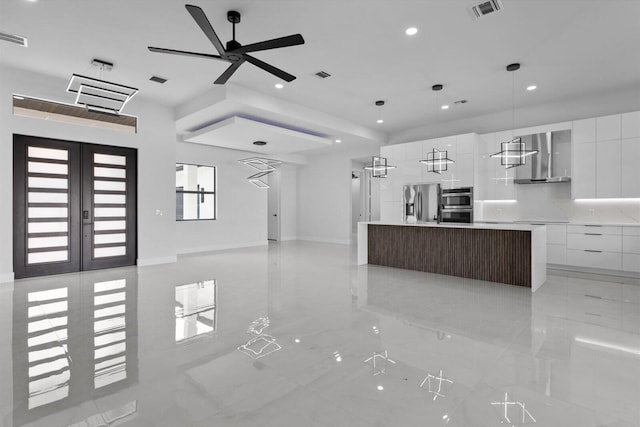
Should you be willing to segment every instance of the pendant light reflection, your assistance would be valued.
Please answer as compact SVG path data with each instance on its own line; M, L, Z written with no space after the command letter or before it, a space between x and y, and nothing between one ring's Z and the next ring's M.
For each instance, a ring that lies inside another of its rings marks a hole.
M501 165L508 169L515 167L521 166L526 164L526 157L539 153L537 150L526 150L526 145L519 137L506 142L501 142L501 151L489 156L493 158L501 158ZM512 129L515 129L515 74L512 74ZM506 70L512 73L520 69L520 63L513 63L506 66Z
M394 166L388 165L387 158L385 157L373 156L371 165L365 166L364 169L371 171L371 176L374 178L386 178L388 174L388 170L397 168Z

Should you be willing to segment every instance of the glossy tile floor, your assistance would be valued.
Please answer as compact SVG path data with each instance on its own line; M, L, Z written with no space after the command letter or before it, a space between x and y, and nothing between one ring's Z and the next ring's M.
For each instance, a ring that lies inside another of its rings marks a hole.
M506 426L514 425L567 426L640 426L640 285L636 279L617 284L611 277L555 275L534 295L526 288L371 266L355 266L353 247L305 242L287 242L263 247L182 257L177 264L140 268L127 268L18 281L0 286L0 422L2 426L92 427L103 426Z

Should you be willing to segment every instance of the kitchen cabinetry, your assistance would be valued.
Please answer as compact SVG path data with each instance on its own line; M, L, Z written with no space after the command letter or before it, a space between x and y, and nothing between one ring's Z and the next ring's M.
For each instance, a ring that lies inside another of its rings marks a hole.
M614 115L575 121L573 123L572 186L572 198L576 199L585 198L640 198L640 168L638 162L640 158L640 112L633 112L620 115Z
M607 269L614 270L622 270L622 227L593 225L568 225L567 236L567 264L581 267Z

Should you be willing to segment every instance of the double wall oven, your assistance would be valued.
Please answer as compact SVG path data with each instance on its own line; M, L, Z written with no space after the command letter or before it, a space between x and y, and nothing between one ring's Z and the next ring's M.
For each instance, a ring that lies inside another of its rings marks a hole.
M473 223L473 187L461 187L463 188L443 189L440 190L440 210L439 214L440 222L451 223L451 222L460 223Z

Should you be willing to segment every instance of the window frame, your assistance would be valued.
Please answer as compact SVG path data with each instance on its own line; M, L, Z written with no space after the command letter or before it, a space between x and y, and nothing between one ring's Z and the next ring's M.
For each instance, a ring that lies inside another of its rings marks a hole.
M212 165L206 165L182 162L176 162L175 172L178 172L178 166L186 166L205 167L213 169L213 187L212 191L185 190L178 187L176 182L176 195L180 194L211 195L213 196L214 209L213 210L213 218L178 219L178 212L177 197L176 200L176 222L203 221L213 221L217 220L218 215L217 192L217 167Z

